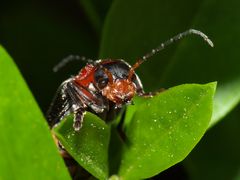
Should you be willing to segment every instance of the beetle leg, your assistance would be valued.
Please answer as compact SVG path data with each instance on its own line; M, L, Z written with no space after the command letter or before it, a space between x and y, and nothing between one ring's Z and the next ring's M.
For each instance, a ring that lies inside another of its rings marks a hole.
M85 109L81 108L79 109L75 112L74 113L74 120L73 127L75 131L79 131L81 129L84 115L85 113Z
M158 91L154 92L146 92L142 91L137 94L139 96L147 98L150 98L166 90L163 88L159 89Z
M73 127L75 131L79 131L81 129L84 116L85 112L86 105L83 102L80 95L79 94L76 90L75 84L71 82L70 82L67 84L68 88L68 93L72 101L72 110L74 114L74 118Z
M74 125L73 123L74 130L78 131L81 128L85 110L85 104L84 104L80 94L76 91L74 82L73 84L71 78L62 83L59 88L53 101L48 111L47 116L50 127L52 127L57 124L66 116L71 113L74 113Z

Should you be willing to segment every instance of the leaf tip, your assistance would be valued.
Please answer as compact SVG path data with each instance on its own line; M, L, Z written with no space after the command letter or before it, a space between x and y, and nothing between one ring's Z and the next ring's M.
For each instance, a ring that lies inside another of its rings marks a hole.
M205 85L207 86L212 90L213 94L215 93L217 86L217 81L213 81L215 82L211 82Z

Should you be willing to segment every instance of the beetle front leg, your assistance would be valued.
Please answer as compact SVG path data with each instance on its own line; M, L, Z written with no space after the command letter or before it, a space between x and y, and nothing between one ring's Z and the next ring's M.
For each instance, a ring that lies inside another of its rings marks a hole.
M73 113L74 114L73 127L75 131L79 131L81 129L86 107L82 101L80 97L82 96L77 92L75 88L76 88L74 83L70 82L67 85L67 93L69 96L71 100L72 105L71 110Z
M74 112L74 120L73 127L75 131L79 131L81 129L83 121L83 118L86 112L85 109L81 108L80 108Z
M157 95L158 94L166 90L167 89L162 88L157 91L155 92L139 92L138 95L139 96L147 98L150 98Z

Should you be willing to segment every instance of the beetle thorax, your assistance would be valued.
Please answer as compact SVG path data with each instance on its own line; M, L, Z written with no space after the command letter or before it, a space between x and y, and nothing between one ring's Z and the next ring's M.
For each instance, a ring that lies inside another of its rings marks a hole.
M109 83L102 91L102 95L104 96L111 101L115 103L117 107L121 107L122 105L130 103L132 99L136 92L136 89L135 84L127 79L118 79L116 80L111 84Z

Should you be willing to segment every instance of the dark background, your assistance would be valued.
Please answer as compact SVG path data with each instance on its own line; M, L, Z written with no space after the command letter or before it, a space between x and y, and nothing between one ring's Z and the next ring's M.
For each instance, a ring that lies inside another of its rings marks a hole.
M36 0L30 0L20 1L14 0L4 1L0 0L0 42L12 56L28 84L39 105L43 112L45 113L57 88L63 80L77 73L84 64L78 62L70 64L57 73L52 72L53 66L70 54L82 55L93 59L97 59L101 32L99 31L103 18L110 3L104 3L98 2L100 6L96 6L98 16L97 24L92 24L85 12L83 3L76 0L53 0L49 1L45 0L40 1Z

